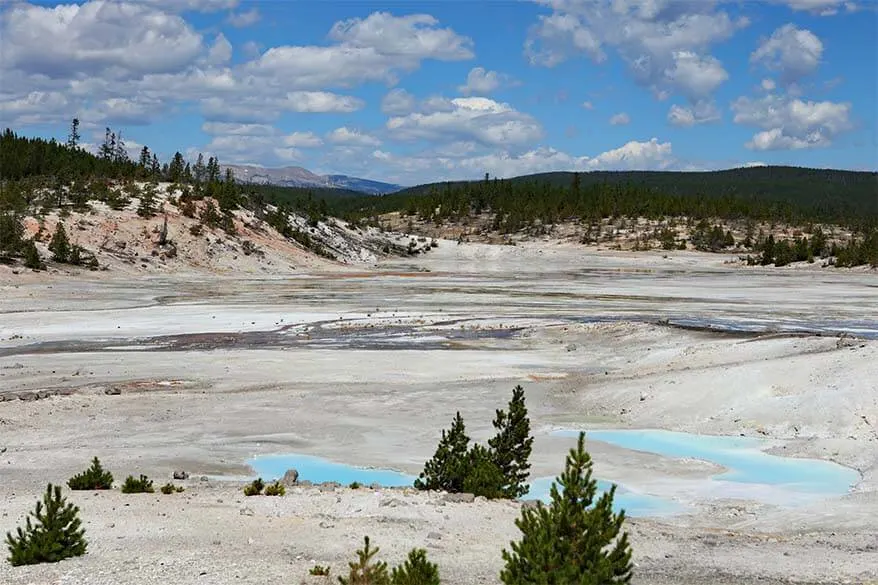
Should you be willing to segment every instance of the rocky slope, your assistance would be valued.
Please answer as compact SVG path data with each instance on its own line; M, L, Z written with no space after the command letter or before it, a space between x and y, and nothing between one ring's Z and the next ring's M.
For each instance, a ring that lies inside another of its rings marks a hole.
M411 239L399 233L383 232L375 228L361 228L333 218L311 224L307 218L294 214L288 215L288 222L297 237L286 238L253 211L240 209L232 213L234 230L221 228L204 222L204 212L209 200L196 201L187 213L179 199L180 192L166 182L157 187L157 213L148 219L137 214L139 201L135 196L125 208L117 210L97 201L91 201L85 211L54 211L38 216L33 215L25 217L26 238L34 238L42 258L50 260L49 243L58 223L63 222L71 244L80 246L96 256L100 269L133 273L169 272L192 270L220 273L248 273L268 275L284 275L299 270L343 270L345 266L372 265L382 256L409 253ZM18 265L0 267L0 278L31 272ZM49 261L49 271L78 271L83 269ZM429 250L429 242L414 242L412 249ZM270 205L266 211L277 211Z

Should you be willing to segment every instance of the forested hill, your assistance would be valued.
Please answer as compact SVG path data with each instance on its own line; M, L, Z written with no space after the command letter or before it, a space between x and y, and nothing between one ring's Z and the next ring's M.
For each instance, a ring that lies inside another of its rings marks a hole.
M878 215L878 173L824 169L814 169L784 166L764 166L700 172L658 171L627 171L557 172L528 175L503 180L516 185L526 184L535 189L546 186L569 188L577 174L580 188L598 185L616 185L642 189L670 196L699 197L727 197L755 201L788 203L795 207L826 211L835 215ZM415 195L440 192L450 187L457 188L484 182L482 181L423 184L401 191L398 195Z

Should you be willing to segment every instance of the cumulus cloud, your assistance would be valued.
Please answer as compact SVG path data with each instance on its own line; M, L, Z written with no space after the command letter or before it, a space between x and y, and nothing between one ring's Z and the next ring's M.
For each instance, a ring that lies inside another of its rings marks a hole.
M585 55L597 63L604 62L609 51L616 51L626 63L635 80L662 99L670 92L679 92L693 100L704 99L729 77L719 61L708 54L710 46L728 39L739 29L749 24L746 19L732 19L726 12L718 10L715 2L700 0L652 0L645 2L618 0L609 3L586 0L538 0L552 9L551 15L542 15L529 32L524 51L533 64L552 67L574 56Z
M653 139L646 141L631 141L617 148L590 157L585 155L578 156L549 147L542 146L516 154L503 150L478 154L473 152L477 145L470 143L461 143L454 153L433 150L410 156L401 156L385 150L374 150L371 161L364 162L364 168L380 165L391 179L407 184L413 184L435 178L439 175L449 179L473 179L481 176L486 172L498 177L510 177L542 172L559 171L636 170L658 170L667 169L677 164L673 156L671 143Z
M721 120L721 114L714 101L700 101L691 106L682 106L675 104L671 106L667 116L668 122L672 125L680 127L689 127L701 124L717 122Z
M709 56L702 56L690 51L675 51L673 55L673 65L664 71L664 75L668 83L674 87L681 94L693 100L701 99L712 94L722 83L728 79L728 74L716 58Z
M402 88L394 88L387 93L382 99L381 104L381 111L386 114L391 115L403 115L411 113L415 108L416 101L414 96Z
M592 102L590 101L585 101L581 104L584 109L589 110L593 110L594 106Z
M231 60L233 48L231 44L225 36L221 33L217 35L217 36L207 55L207 64L212 65L223 65Z
M344 47L370 49L381 55L394 56L406 56L423 59L428 58L450 61L473 59L472 42L469 38L460 36L450 28L438 28L438 20L427 14L417 14L398 17L386 12L375 12L364 19L354 18L338 22L333 26L329 34L330 38L340 42Z
M95 1L80 5L70 4L48 7L14 3L5 13L2 21L3 67L22 70L32 75L43 75L53 79L69 79L84 76L103 76L115 79L126 79L146 74L178 71L191 63L203 51L202 38L179 16L157 11L145 5L119 2Z
M791 23L779 28L751 54L750 61L754 64L761 64L769 70L779 72L781 81L788 85L815 71L820 63L824 48L820 39L810 31L806 29L800 29Z
M835 137L853 128L850 120L851 104L845 103L805 101L787 96L769 95L759 99L753 99L745 97L738 98L732 105L735 123L762 129L745 145L752 150L776 150L818 148L830 145Z
M505 77L495 71L489 71L482 67L476 67L471 69L467 76L466 83L458 87L459 92L466 96L477 94L478 95L487 95L499 88Z
M472 58L471 42L427 15L394 16L385 12L340 22L331 29L329 45L280 46L261 51L253 42L245 48L252 61L231 65L232 46L221 32L208 43L178 14L187 10L208 10L234 8L237 2L187 2L185 7L174 3L94 0L80 5L63 5L53 8L17 3L6 9L0 27L3 55L0 67L3 100L18 103L34 91L67 94L70 108L101 116L110 109L92 107L92 103L112 98L157 102L168 108L194 102L209 119L253 123L274 121L284 112L353 112L365 106L361 99L329 92L332 87L353 87L369 81L395 82L400 74L416 70L425 59L456 60ZM17 123L40 123L38 114L16 114ZM44 123L52 121L51 114L47 109ZM103 118L83 121L102 124ZM394 33L382 37L380 30Z
M250 124L219 122L204 122L201 128L205 133L226 139L230 139L234 137L255 138L271 138L271 141L265 141L265 145L271 143L288 147L305 148L314 148L323 145L322 139L311 132L299 132L285 133L276 127L265 124Z
M380 140L372 136L363 133L358 130L345 127L340 127L327 134L327 141L334 144L341 144L351 146L377 146L381 144Z
M542 137L543 131L538 121L529 115L516 110L508 104L481 97L468 97L449 100L438 99L426 104L426 112L417 112L404 116L391 117L387 122L387 129L394 138L402 140L427 140L436 141L471 140L487 146L521 146L533 143Z
M628 114L624 112L622 112L614 115L609 119L609 123L614 126L621 125L626 125L630 123L630 118Z
M279 106L290 111L304 113L350 113L360 109L365 105L362 99L350 96L341 95L323 91L295 91L287 93L285 100L278 101Z

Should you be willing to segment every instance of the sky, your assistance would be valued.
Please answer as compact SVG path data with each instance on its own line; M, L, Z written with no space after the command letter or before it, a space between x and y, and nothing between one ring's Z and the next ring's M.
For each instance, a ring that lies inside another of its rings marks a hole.
M0 0L0 125L22 134L66 139L72 118L79 118L84 145L93 149L109 127L121 134L132 154L145 145L166 161L178 150L191 160L201 152L225 163L304 167L320 174L343 174L409 185L440 180L518 175L557 170L701 170L771 164L878 171L878 0L451 0L376 2L369 0L153 0L64 3Z

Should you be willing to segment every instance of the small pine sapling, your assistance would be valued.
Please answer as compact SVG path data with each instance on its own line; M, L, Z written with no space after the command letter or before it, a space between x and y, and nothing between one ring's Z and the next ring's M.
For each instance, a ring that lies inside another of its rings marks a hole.
M423 549L414 549L409 552L407 560L400 566L393 568L391 576L391 585L440 585L440 581L438 565L431 563L427 560L427 552Z
M309 570L309 575L314 576L318 576L329 577L331 568L327 566L316 565Z
M6 539L10 555L7 560L14 566L50 563L85 554L87 546L77 507L70 503L61 495L61 487L48 484L43 500L37 502L35 511L31 513L36 523L28 516L24 530L20 526L14 536L10 531Z
M108 471L104 470L98 458L94 457L92 461L92 465L85 471L75 475L68 480L67 485L72 490L108 490L112 488L113 478L112 474Z
M265 487L265 484L262 478L258 478L246 486L243 491L245 496L253 496L260 495Z
M126 494L147 493L154 493L153 482L145 475L141 474L137 479L130 475L126 479L121 488L121 492Z
M348 577L339 576L338 578L340 585L391 585L390 577L387 570L387 566L386 562L380 561L374 561L373 557L379 552L379 548L370 549L370 540L367 535L364 539L365 544L363 549L357 551L358 558L357 562L349 562L350 571Z
M269 496L285 496L285 486L278 481L276 481L264 487L264 495Z

